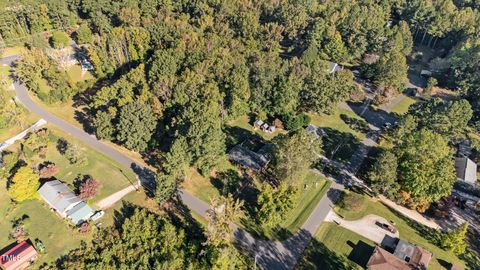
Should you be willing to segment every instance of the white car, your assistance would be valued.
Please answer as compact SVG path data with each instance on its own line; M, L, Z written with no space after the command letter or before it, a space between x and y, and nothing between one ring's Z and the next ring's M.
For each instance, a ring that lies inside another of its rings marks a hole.
M102 210L98 211L91 217L92 222L93 221L95 221L99 219L104 216L105 212Z

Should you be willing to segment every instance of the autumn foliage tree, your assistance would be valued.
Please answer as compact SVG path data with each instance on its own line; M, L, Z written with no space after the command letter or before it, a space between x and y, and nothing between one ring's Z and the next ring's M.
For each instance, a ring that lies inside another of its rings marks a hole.
M16 173L13 177L8 187L8 193L14 201L19 202L34 198L38 189L40 185L39 179L39 175L30 168L28 167L21 167Z
M90 177L85 180L80 186L79 191L79 196L82 200L86 200L91 198L95 196L97 193L101 185L98 181Z
M59 172L59 166L55 164L51 163L52 164L49 164L40 169L39 174L41 179L42 178L50 178L52 177Z

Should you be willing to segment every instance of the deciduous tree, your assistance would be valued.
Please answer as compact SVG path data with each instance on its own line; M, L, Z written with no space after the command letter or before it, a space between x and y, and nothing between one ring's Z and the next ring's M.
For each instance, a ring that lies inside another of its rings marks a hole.
M398 176L399 182L404 190L410 193L413 199L424 202L428 204L450 194L453 185L456 180L452 152L446 139L441 135L426 129L422 129L407 136L405 139L395 150L398 157Z
M13 200L17 202L21 202L30 199L35 198L38 189L40 185L39 179L39 175L30 168L28 167L21 167L15 174L11 180L8 189L8 193Z

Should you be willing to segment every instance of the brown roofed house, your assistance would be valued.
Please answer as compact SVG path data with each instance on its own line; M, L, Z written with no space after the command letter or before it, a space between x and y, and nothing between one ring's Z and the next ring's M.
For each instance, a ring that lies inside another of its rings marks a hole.
M377 246L374 251L367 264L367 268L371 270L411 270L407 263L393 255L393 254Z
M21 242L5 252L5 253L0 255L0 265L2 269L9 270L18 270L27 268L37 257L37 252L34 247L25 241Z
M376 247L374 252L367 264L367 268L373 270L405 270L418 269L425 270L430 262L432 255L431 253L422 248L409 243L403 240L399 239L394 250L393 254L380 247Z

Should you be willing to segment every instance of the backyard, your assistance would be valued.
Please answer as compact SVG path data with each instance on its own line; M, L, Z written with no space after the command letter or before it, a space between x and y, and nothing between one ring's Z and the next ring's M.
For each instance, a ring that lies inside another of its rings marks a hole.
M369 214L373 214L381 216L390 221L393 221L400 235L400 238L409 242L420 246L432 252L433 256L429 265L429 269L445 269L444 265L445 262L465 266L464 262L451 252L439 248L436 242L438 235L438 233L432 229L426 227L398 213L379 202L366 196L365 195L362 201L361 199L361 206L355 207L355 210L348 210L344 208L336 207L335 210L339 215L348 220L354 220L359 219Z

